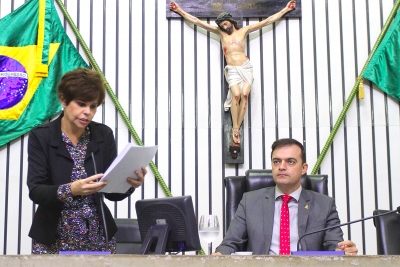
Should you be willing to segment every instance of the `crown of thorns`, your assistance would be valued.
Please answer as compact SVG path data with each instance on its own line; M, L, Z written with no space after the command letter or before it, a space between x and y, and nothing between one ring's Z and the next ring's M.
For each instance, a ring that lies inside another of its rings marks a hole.
M215 21L217 25L221 28L220 25L221 22L225 20L229 21L233 24L236 29L239 27L237 27L237 23L233 18L232 20L232 15L230 13L224 12L220 14Z

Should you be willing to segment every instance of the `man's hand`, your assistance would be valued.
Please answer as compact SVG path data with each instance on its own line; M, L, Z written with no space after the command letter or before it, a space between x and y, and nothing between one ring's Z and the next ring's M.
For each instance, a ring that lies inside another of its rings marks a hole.
M175 2L170 2L170 10L176 12L179 7L179 5Z
M346 240L339 243L338 244L338 249L337 247L336 251L344 251L345 253L345 255L351 255L349 256L357 255L358 251L358 250L355 243L349 240Z
M223 255L219 252L215 252L210 255L214 256L221 256Z
M296 7L296 1L294 0L290 0L292 1L289 1L286 7L291 10L294 10Z

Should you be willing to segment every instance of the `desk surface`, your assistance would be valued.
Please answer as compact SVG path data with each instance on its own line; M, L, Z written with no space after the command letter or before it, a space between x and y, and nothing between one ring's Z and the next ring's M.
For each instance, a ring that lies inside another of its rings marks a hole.
M190 267L205 266L217 267L226 266L244 267L253 266L268 266L281 267L291 266L298 267L305 266L309 267L316 266L372 266L383 266L387 267L396 266L400 266L400 256L259 256L255 255L251 256L187 256L183 255L171 256L148 255L144 256L140 255L125 255L120 254L116 255L4 255L0 256L0 266L19 266L23 267L28 266L39 266L43 267L52 266L91 266L95 267L100 266L152 266L156 267L165 266L181 267L192 266Z

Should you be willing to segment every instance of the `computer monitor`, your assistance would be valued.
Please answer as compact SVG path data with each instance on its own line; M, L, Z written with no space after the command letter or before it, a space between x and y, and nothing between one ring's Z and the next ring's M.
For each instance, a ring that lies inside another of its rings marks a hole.
M142 245L140 250L140 254L164 254L167 252L197 251L201 249L196 218L195 215L191 196L181 196L177 197L137 200L136 205L137 218L142 241Z

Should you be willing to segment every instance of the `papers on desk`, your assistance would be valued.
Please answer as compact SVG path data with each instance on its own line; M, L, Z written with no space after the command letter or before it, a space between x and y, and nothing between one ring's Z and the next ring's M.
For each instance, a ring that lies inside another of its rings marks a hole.
M151 161L154 157L157 150L158 146L138 146L129 142L106 171L100 181L107 181L107 185L102 189L98 192L111 193L125 193L131 186L126 180L128 177L137 178L136 174L133 172L137 170L140 171L142 166L148 166Z

